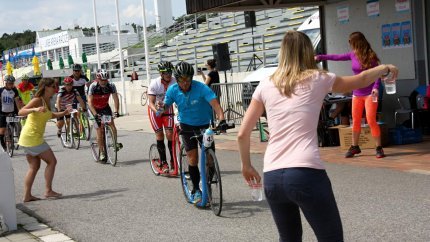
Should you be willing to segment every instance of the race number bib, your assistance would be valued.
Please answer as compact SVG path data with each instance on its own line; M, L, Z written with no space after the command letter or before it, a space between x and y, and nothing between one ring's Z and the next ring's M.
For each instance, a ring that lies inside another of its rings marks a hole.
M110 115L103 115L102 118L103 123L110 123L112 119L112 116Z

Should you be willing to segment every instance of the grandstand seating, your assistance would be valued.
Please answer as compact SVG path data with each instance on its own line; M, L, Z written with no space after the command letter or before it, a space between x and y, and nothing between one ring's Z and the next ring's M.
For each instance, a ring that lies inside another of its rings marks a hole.
M255 54L266 64L275 62L282 38L286 30L298 28L304 20L319 9L316 7L306 7L304 8L298 8L256 11L257 26L253 28L253 36L250 28L245 27L243 13L222 13L215 17L209 18L204 22L199 24L197 29L187 29L186 33L167 41L167 46L154 49L150 51L151 75L157 76L156 65L159 61L164 60L170 61L176 63L181 60L189 62L199 67L203 67L205 60L213 57L212 44L228 42L232 67L233 72L242 72L246 70L252 58L253 53L253 37L254 43ZM132 65L126 68L126 75L130 75L133 68L137 70L140 78L145 78L146 72L143 60L137 67Z
M262 60L263 64L267 64L275 62L283 36L285 31L298 28L301 24L304 21L316 11L318 11L318 7L304 7L296 8L268 10L256 11L257 26L252 29L245 27L245 21L243 12L227 13L221 13L216 16L207 18L204 22L198 24L197 28L186 28L182 27L182 31L174 34L168 34L165 36L172 37L161 44L153 46L149 51L150 73L152 77L158 76L156 68L156 64L160 61L170 61L174 64L181 60L183 60L193 64L197 67L204 67L204 64L207 59L213 58L212 45L219 43L228 43L229 47L232 70L234 72L243 72L247 70L254 53ZM124 77L130 77L133 70L137 72L139 79L146 79L146 68L143 47L138 54L131 46L123 50L124 58L128 62L125 68ZM115 63L109 68L119 68L119 53L117 49L101 54L102 63ZM88 63L95 63L97 59L96 55L88 55ZM32 70L28 68L19 71L21 75ZM118 70L113 70L114 77L118 77ZM82 63L79 59L74 63ZM59 64L53 63L54 68ZM164 38L159 36L158 39ZM141 42L138 46L142 46ZM257 64L260 64L257 59Z

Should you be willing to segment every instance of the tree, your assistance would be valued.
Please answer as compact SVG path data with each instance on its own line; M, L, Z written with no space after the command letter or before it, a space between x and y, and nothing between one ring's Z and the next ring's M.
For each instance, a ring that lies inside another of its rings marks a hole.
M47 63L47 69L49 70L53 70L52 61L49 59L48 58L46 65Z
M59 62L59 67L60 69L64 69L64 62L62 57L60 57Z
M69 54L68 57L68 63L70 69L74 63L72 56Z

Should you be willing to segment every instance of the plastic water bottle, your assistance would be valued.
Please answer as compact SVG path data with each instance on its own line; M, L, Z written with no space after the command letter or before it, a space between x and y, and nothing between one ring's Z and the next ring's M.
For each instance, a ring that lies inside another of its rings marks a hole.
M206 130L203 136L203 143L206 148L210 147L212 146L214 133L212 130L213 129L206 129Z
M252 179L250 187L251 189L251 197L253 201L262 201L263 199L263 190L262 185L261 183L257 183L254 179L253 181Z
M386 76L381 79L384 81L386 93L389 94L395 94L396 92L396 81L393 77L393 75L391 72Z

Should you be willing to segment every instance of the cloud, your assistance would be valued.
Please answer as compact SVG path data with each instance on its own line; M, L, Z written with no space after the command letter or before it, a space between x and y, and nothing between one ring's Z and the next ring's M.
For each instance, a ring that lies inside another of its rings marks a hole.
M83 27L90 27L94 26L93 11L93 0L34 0L30 1L26 0L13 0L9 1L3 0L2 7L3 16L13 16L10 21L3 21L0 31L0 36L6 33L21 32L27 30L37 31L45 29L52 29L60 26L64 29L72 28L76 25ZM131 23L142 24L142 14L140 1L136 0L119 0L119 4L120 20L122 24L127 23ZM96 0L97 14L97 21L99 26L107 25L116 23L116 9L114 1ZM153 0L145 0L146 14L146 19L148 24L155 23L155 17ZM173 14L176 16L182 15L185 11L185 0L172 0Z

